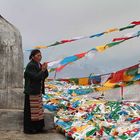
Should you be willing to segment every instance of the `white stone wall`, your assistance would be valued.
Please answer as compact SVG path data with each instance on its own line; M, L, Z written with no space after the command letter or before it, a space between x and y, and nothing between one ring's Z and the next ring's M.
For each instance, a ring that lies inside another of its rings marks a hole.
M23 60L22 45L21 36L18 30L11 24L7 21L1 16L0 17L0 89L17 88L22 88L23 86Z
M6 20L0 15L0 109L23 109L23 59L22 44L20 32L10 23Z

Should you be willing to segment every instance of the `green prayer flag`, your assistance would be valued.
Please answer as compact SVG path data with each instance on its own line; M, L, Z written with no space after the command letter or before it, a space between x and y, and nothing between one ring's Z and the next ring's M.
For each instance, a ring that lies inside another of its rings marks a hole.
M129 25L125 27L119 29L120 31L131 28L135 27L137 25Z
M108 44L106 44L106 46L111 47L115 45L117 45L123 42L124 40L123 41L113 42L112 42Z

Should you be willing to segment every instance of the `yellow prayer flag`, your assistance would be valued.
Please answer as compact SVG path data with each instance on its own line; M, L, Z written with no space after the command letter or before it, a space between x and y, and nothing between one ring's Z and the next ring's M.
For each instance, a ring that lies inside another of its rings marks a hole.
M87 124L82 126L77 126L76 128L77 132L80 132L85 130L88 126Z
M111 89L117 84L115 83L110 83L110 80L106 82L102 87L96 88L97 91L102 91Z
M115 28L111 28L113 29L109 29L105 31L105 33L116 32L114 31L119 31L119 29Z
M86 78L79 78L79 85L88 85L88 80L90 79Z
M34 48L38 49L47 48L49 47L47 46L35 46Z
M106 49L109 48L107 45L101 45L103 46L98 46L96 47L97 51L102 52Z
M135 76L127 75L124 74L123 77L123 81L131 81L134 77Z

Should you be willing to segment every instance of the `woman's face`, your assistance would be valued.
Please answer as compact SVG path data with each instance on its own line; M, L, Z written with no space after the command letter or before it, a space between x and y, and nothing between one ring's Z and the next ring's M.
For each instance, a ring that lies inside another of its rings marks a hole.
M35 56L34 55L32 59L37 62L39 63L41 61L42 57L41 53L37 53Z

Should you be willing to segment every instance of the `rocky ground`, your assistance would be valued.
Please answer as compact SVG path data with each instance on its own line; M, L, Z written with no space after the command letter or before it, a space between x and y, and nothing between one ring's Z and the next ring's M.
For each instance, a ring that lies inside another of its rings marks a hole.
M49 130L48 133L38 134L24 134L23 132L17 131L0 131L0 140L64 140L67 138L62 134L58 133L54 130Z

